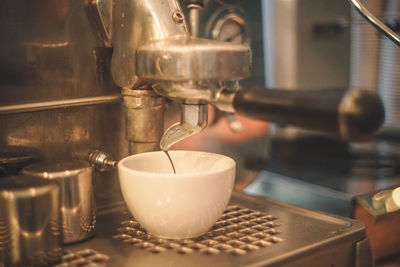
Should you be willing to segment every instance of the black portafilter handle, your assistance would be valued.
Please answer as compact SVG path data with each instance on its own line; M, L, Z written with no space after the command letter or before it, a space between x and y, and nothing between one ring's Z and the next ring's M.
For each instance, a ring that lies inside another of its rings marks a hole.
M363 141L373 137L382 125L384 120L384 110L382 102L377 94L368 90L358 89L302 90L288 90L261 88L259 89L247 89L239 90L234 97L233 104L234 109L240 114L256 119L277 123L287 124L336 136L349 141Z

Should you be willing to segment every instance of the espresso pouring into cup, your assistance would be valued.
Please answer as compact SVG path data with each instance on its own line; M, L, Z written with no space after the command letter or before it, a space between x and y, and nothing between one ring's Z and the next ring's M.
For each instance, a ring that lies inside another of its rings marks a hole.
M169 151L176 168L176 174L173 173L168 159L162 151L157 151L133 155L123 159L118 164L118 173L123 197L130 211L137 221L150 233L158 237L175 239L196 237L205 233L210 229L221 215L229 201L233 189L235 174L235 160L222 155L204 152L192 151Z
M175 174L168 158L163 151L146 152L126 157L117 163L109 159L107 155L96 150L90 154L89 160L94 168L101 169L117 166L120 185L123 197L130 211L136 220L150 233L158 237L175 239L196 237L206 233L220 217L229 201L233 189L236 169L236 164L234 160L226 156L218 154L198 151L185 151L168 151L176 169Z

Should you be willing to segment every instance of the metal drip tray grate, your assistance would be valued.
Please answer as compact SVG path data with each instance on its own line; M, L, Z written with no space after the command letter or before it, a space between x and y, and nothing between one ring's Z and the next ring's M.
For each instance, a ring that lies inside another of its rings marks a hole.
M205 234L196 238L176 240L162 239L153 236L149 234L141 227L139 223L132 218L121 222L121 227L117 229L118 234L113 237L126 243L156 253L161 253L168 250L173 250L181 254L188 254L197 251L202 253L214 255L222 252L237 255L244 255L250 252L267 247L284 240L277 236L282 232L279 229L280 223L277 217L260 212L234 205L227 208L221 217L211 229Z
M367 250L360 254L361 249L355 249L355 245L361 248L365 240L365 228L362 223L346 218L336 217L265 199L248 196L238 192L233 192L229 206L211 229L205 234L196 238L176 240L158 238L147 233L129 213L125 205L121 205L118 209L98 215L97 234L93 239L67 246L70 251L81 251L87 249L98 251L110 259L105 264L109 266L173 266L180 267L189 266L193 267L212 266L230 267L237 266L345 266L369 266L355 264L355 260L368 259ZM62 267L72 262L79 263L78 258L64 257Z
M110 257L95 250L91 249L85 249L78 251L73 252L75 251L66 250L63 252L62 261L61 263L54 266L55 267L71 267L78 266L82 267L89 266L95 266L99 267L103 266L107 266L108 260L109 262Z

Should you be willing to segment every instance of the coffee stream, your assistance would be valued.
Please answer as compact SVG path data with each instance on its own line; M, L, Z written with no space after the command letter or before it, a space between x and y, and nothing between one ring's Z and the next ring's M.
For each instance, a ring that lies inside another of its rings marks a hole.
M167 156L170 162L174 172L174 174L176 174L176 170L172 160L168 152L169 151L164 151L164 152Z

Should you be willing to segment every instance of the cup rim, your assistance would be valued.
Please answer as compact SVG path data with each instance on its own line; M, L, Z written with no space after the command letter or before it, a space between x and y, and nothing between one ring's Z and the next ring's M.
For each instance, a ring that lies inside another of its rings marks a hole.
M120 160L117 165L117 169L129 172L133 172L139 174L143 176L160 177L164 177L167 175L171 175L172 178L185 178L197 176L201 173L201 175L211 175L216 174L227 171L229 169L236 167L236 162L230 157L221 154L209 152L192 150L168 150L168 152L177 153L188 153L186 152L195 153L199 153L203 154L216 155L226 159L230 163L226 165L228 166L215 170L211 169L201 172L197 172L196 174L186 173L161 173L145 171L138 170L126 167L124 163L134 158L142 157L142 156L150 154L158 154L164 152L160 150L156 151L145 152L128 156Z

